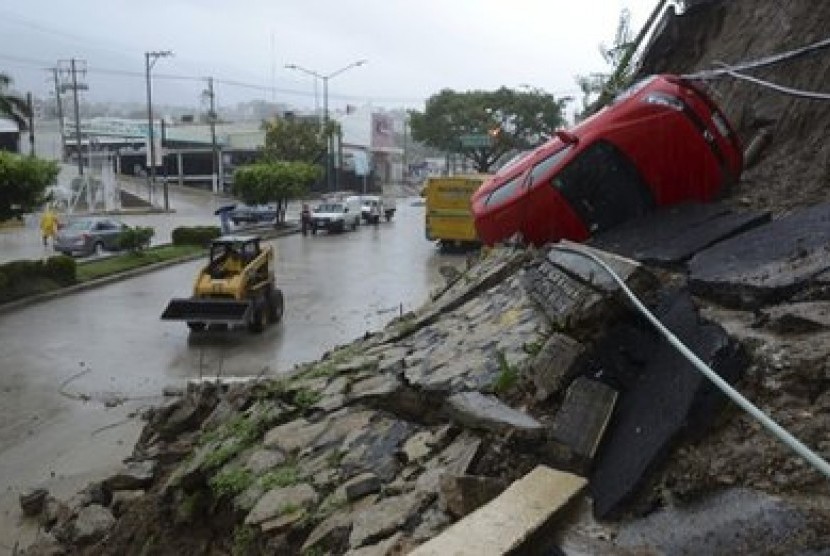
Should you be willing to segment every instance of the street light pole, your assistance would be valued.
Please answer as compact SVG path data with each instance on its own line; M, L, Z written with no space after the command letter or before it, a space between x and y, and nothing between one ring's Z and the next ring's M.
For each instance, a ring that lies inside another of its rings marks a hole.
M333 178L332 158L334 149L333 142L333 136L330 132L329 127L328 92L328 80L352 68L361 66L367 63L367 60L363 59L351 63L335 71L325 75L315 71L293 64L287 64L285 68L296 70L307 74L323 81L323 131L326 136L326 187L329 192L332 188L332 176Z
M149 160L148 193L149 201L152 202L152 197L155 187L155 157L154 130L152 106L151 77L151 70L158 58L172 56L173 52L168 50L166 51L151 51L145 52L145 59L147 102L148 124ZM165 190L165 211L169 211L169 203L167 195Z

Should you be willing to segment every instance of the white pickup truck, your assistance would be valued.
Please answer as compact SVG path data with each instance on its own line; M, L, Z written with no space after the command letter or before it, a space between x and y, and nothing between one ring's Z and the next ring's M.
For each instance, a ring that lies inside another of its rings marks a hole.
M378 224L382 215L387 222L391 220L395 213L396 209L395 199L392 197L385 197L374 195L363 195L356 197L360 199L362 217L366 223Z
M325 229L330 232L342 232L348 229L355 230L360 223L361 217L361 207L360 203L352 198L348 198L344 200L337 200L325 201L313 209L311 213L311 230L313 234L317 233L318 229Z

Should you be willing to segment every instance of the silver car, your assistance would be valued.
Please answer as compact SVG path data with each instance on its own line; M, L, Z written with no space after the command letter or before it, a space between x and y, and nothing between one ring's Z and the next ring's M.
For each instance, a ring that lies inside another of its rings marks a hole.
M118 250L118 237L123 230L128 229L127 225L117 220L106 217L84 217L71 219L67 225L60 229L55 239L54 250L67 255L84 255L99 254L105 251Z

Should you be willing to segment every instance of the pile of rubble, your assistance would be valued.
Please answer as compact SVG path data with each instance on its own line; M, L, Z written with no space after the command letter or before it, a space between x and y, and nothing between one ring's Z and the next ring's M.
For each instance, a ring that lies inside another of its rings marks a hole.
M180 398L147 413L148 424L125 470L63 504L38 491L25 498L27 511L42 520L44 535L26 554L58 554L70 549L83 554L196 553L209 551L239 554L401 554L417 548L419 554L437 554L465 538L489 543L492 554L516 548L623 554L645 548L659 552L700 548L750 554L772 544L782 550L805 549L827 542L826 486L819 475L789 453L748 417L724 409L725 398L624 303L611 279L586 258L558 245L541 250L500 248L460 275L421 310L392 322L382 333L360 339L283 378L226 384L191 384ZM785 261L795 248L808 263L830 241L787 236L786 229L821 221L821 209L805 212L798 222L768 224L768 217L709 207L670 211L644 227L671 238L676 253L624 228L596 245L661 264L649 270L627 258L596 251L679 338L729 382L740 381L761 404L810 406L818 390L805 386L806 392L773 392L764 381L776 380L786 388L802 381L769 374L760 366L785 363L748 338L745 332L780 334L781 326L826 330L816 311L758 307L795 295L820 297L815 265L789 264L791 280L767 280L757 272L735 272L735 252L728 256L730 241L742 251L746 270L759 265L752 255L753 233L777 238ZM703 313L726 323L724 327L702 318L679 267L688 267L692 291L753 307L703 304ZM812 415L809 425L787 411L783 424L820 434L830 414ZM721 230L713 240L695 244L695 226ZM729 288L721 282L719 256L729 261ZM751 327L739 328L736 315L753 316ZM479 531L499 530L498 543ZM820 438L803 438L827 452ZM746 533L737 540L732 532L737 525ZM688 530L671 521L682 515ZM780 464L770 477L767 465Z

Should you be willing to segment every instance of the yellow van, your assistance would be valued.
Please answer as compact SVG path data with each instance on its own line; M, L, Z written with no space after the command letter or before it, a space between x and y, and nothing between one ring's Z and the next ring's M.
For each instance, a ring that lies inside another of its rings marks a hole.
M422 194L425 198L425 234L427 239L431 241L438 241L442 247L472 245L479 243L476 233L470 208L470 200L472 195L489 176L485 175L464 175L447 177L434 177L428 178Z

